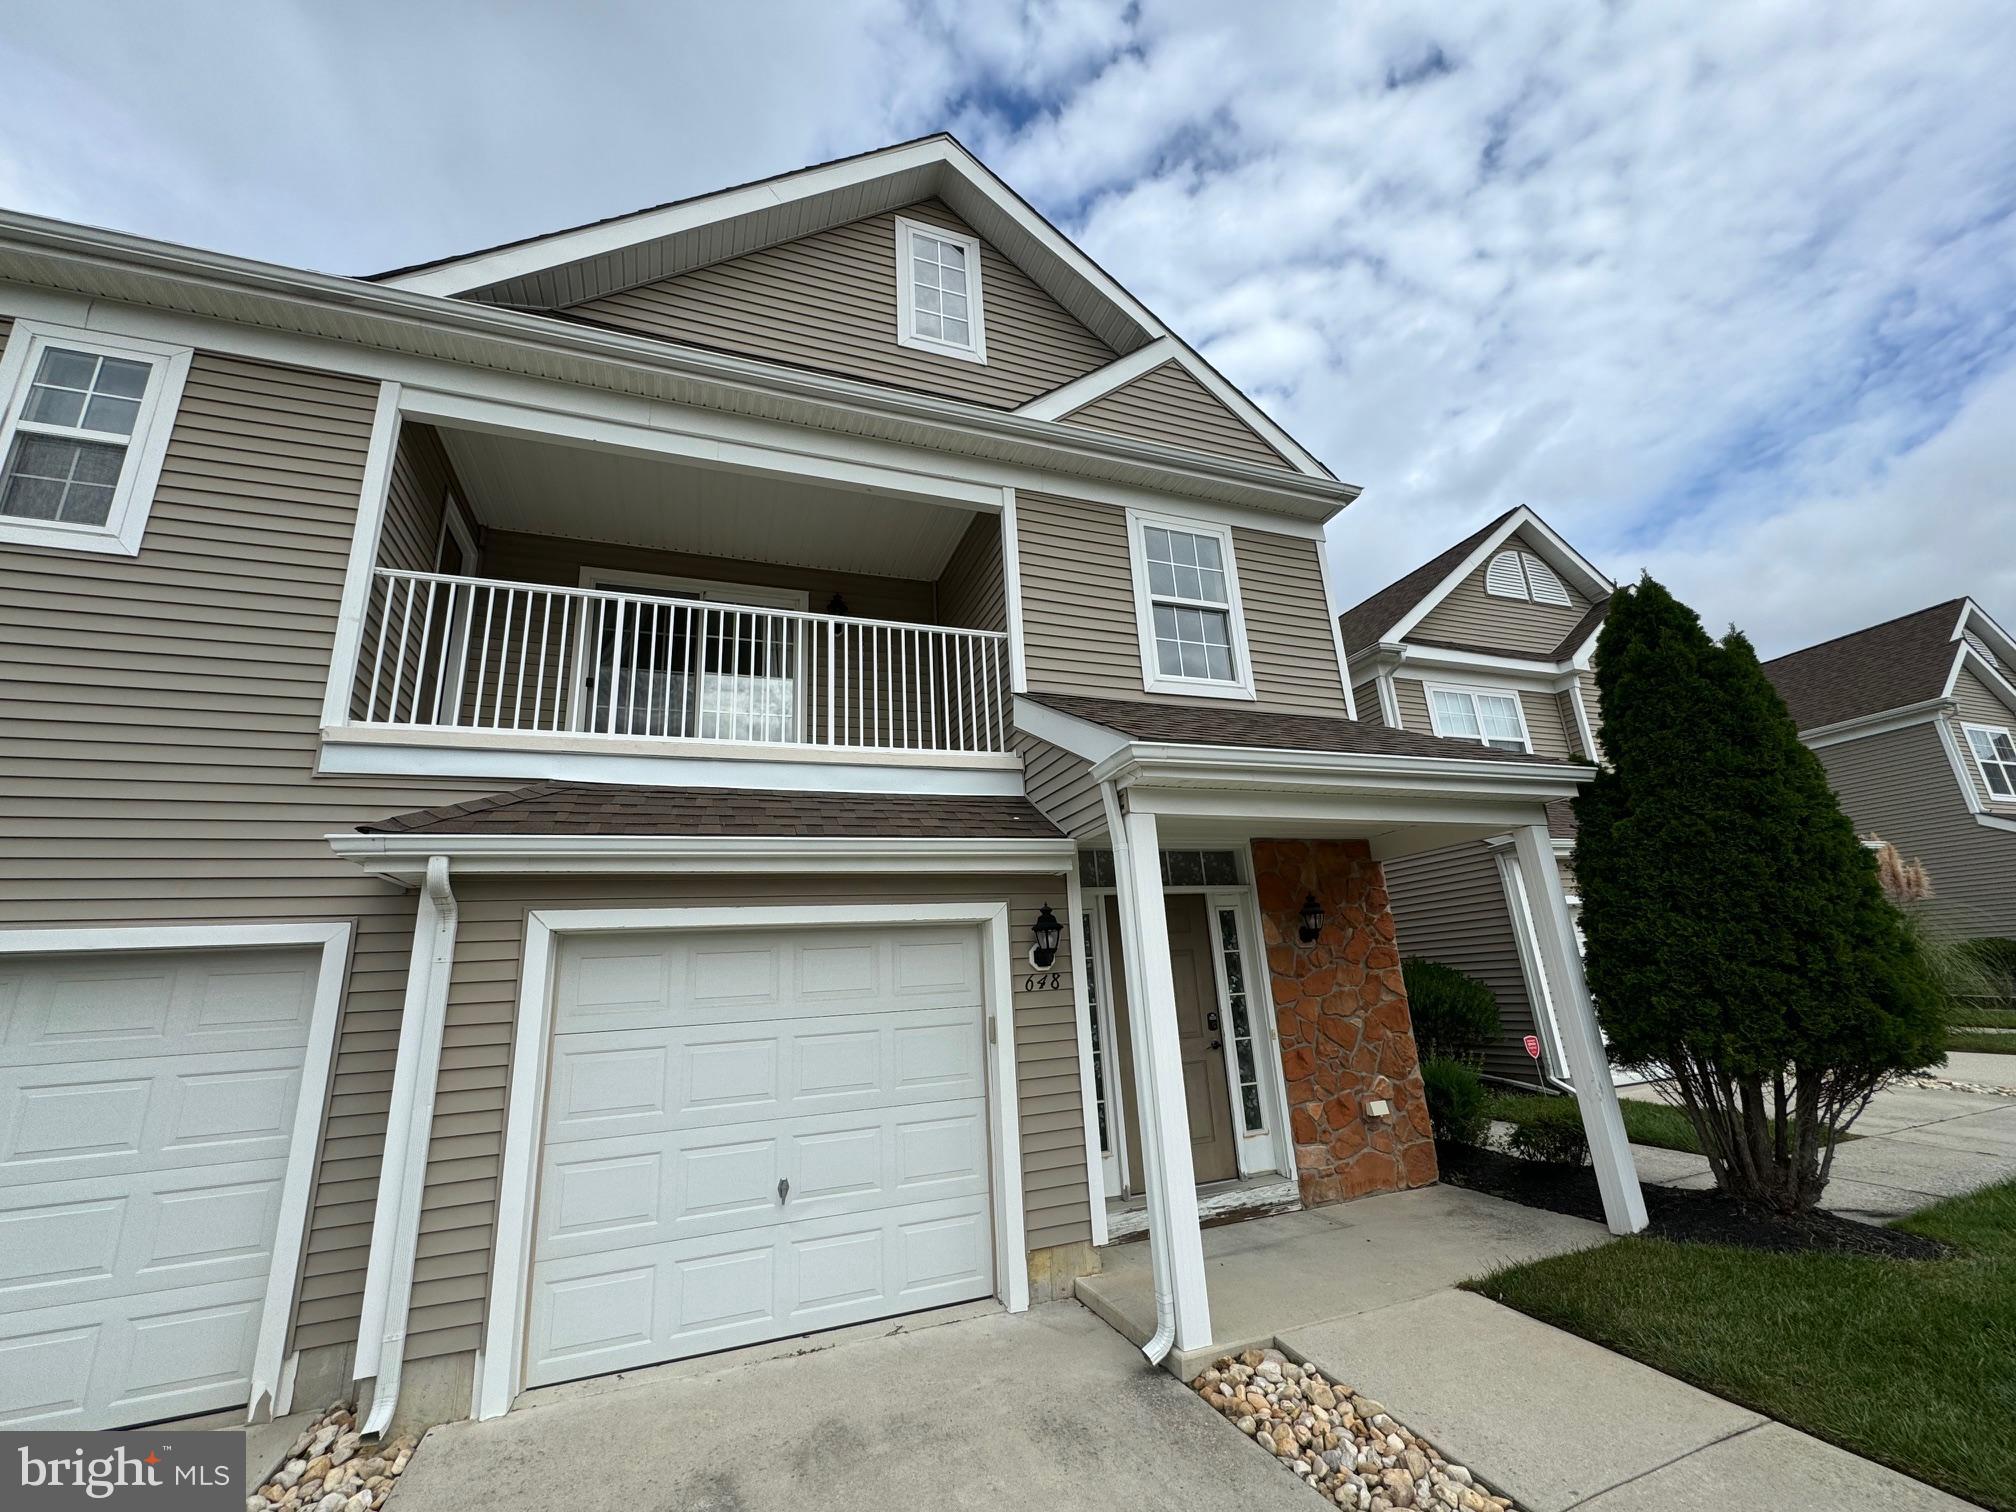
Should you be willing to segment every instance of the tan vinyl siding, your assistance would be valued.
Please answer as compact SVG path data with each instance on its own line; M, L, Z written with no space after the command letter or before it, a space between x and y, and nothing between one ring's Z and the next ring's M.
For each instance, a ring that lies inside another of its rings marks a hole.
M1353 701L1359 720L1374 723L1383 723L1376 679L1369 679L1353 686Z
M1034 493L1017 493L1017 516L1025 661L1031 690L1145 699L1125 511L1119 507ZM1232 536L1260 709L1341 716L1345 707L1315 541L1241 527Z
M1065 422L1136 440L1174 446L1262 466L1290 469L1288 461L1183 367L1173 362L1164 364L1062 418Z
M900 923L903 904L1001 898L1009 902L1011 941L1026 941L1041 905L1063 900L1065 879L950 877L921 881L900 878L700 877L633 879L466 879L457 887L461 913L446 1023L447 1044L422 1209L422 1256L442 1262L427 1282L416 1282L407 1356L414 1359L470 1352L480 1343L496 1211L510 1055L517 1014L526 914L534 908L760 903L773 906L874 900ZM1071 970L1080 955L1067 948L1059 951L1060 986L1040 992L1019 991L1027 972L1012 976L1027 1248L1090 1241L1090 1220Z
M1433 726L1423 684L1419 679L1396 678L1392 680L1402 729L1424 734L1433 734Z
M1485 591L1489 559L1457 586L1402 638L1409 640L1434 641L1508 653L1547 656L1553 654L1590 608L1590 602L1576 587L1562 580L1572 605L1566 607L1492 596ZM1525 543L1515 535L1506 547L1520 547Z
M0 750L0 914L11 927L352 920L356 933L309 1233L293 1347L346 1344L354 1339L409 951L414 899L333 856L323 836L378 816L491 791L496 785L315 777L320 708L378 388L369 381L200 352L193 362L140 553L135 557L0 547L0 610L14 654L1 661L8 739Z
M938 623L954 627L1005 632L1007 627L1005 579L1001 554L1002 533L999 515L979 514L974 519L941 573L936 587Z
M1091 763L1018 730L1013 742L1024 761L1024 785L1027 796L1057 827L1076 837L1104 829L1106 818L1096 782L1091 779Z
M1521 965L1512 918L1498 865L1489 846L1472 843L1384 864L1400 954L1441 962L1478 978L1490 988L1499 1008L1501 1033L1483 1052L1483 1071L1487 1076L1538 1086L1538 1075L1522 1044L1524 1035L1537 1032L1535 1011Z
M1970 935L2016 936L2016 833L1982 826L1968 809L1935 726L1924 724L1827 746L1817 752L1845 809L1860 832L1890 841L1907 857L1924 862L1934 889L1933 905L1955 929Z
M1011 262L982 241L980 262L987 360L983 364L898 345L896 215L974 235L943 204L930 200L568 308L571 315L670 341L728 351L1009 410L1109 363L1116 355Z
M2016 712L2000 699L1987 684L1969 668L1962 666L1955 681L1954 694L1958 721L1962 726L1973 725L2016 729ZM2016 804L2005 798L1996 798L1991 792L1962 730L1956 731L1963 755L1963 765L1980 801L2000 813L2016 811Z

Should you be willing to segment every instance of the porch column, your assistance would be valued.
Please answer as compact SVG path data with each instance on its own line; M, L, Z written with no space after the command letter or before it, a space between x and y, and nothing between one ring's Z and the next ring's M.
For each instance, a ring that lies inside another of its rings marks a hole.
M1554 998L1562 1036L1609 1228L1616 1234L1630 1234L1645 1228L1648 1220L1614 1086L1585 979L1581 955L1546 825L1525 826L1514 832L1514 847L1528 896L1541 963Z
M1196 1189L1160 861L1158 825L1154 814L1118 814L1118 799L1107 789L1109 827L1113 840L1143 1160L1151 1224L1151 1243L1161 1244L1173 1314L1175 1348L1204 1348L1212 1342Z

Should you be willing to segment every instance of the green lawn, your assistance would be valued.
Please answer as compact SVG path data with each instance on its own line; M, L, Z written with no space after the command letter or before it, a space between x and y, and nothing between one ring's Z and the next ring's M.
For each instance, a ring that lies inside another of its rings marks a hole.
M1950 1051L2004 1054L2016 1054L2016 1034L1973 1031L1963 1029L1948 1029L1946 1047Z
M1985 1006L1971 1006L1960 1009L1953 1018L1953 1026L1957 1028L1993 1028L2016 1029L2016 1008L2008 1008Z
M1697 1154L1702 1153L1694 1130L1684 1111L1671 1104L1620 1097L1619 1103L1629 1139L1634 1143ZM1549 1100L1544 1094L1498 1094L1487 1099L1487 1111L1492 1118L1514 1123L1521 1109ZM1852 1132L1839 1136L1844 1141L1858 1138Z
M1764 1414L1990 1507L2016 1512L2016 1181L1934 1206L1897 1226L1954 1243L1962 1254L1949 1260L1908 1262L1833 1255L1785 1255L1636 1238L1493 1273L1466 1285L1478 1292Z

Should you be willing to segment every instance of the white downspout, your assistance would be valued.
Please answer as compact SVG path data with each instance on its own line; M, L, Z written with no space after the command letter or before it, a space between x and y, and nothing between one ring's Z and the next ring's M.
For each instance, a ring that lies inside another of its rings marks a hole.
M373 1381L370 1411L361 1430L367 1438L382 1436L392 1421L399 1395L427 1163L459 913L450 885L448 857L430 857L416 910L415 931L374 1221L359 1339L357 1377Z
M1168 1216L1162 1193L1159 1147L1152 1135L1160 1126L1158 1089L1150 1075L1140 1118L1144 1185L1156 1318L1155 1332L1141 1348L1149 1363L1159 1365L1174 1345L1175 1317L1169 1255ZM1130 897L1121 908L1123 963L1132 1024L1140 1025L1145 1008L1139 990L1142 951L1137 928L1138 899L1131 899L1132 885L1127 881ZM1099 784L1114 859L1116 883L1132 878L1127 866L1130 852L1116 788L1109 780ZM1136 1076L1136 1094L1141 1097L1140 1076Z

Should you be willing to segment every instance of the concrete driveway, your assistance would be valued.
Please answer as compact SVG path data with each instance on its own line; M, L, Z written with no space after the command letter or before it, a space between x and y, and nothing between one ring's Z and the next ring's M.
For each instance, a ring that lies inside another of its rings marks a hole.
M425 1439L391 1500L391 1512L467 1512L565 1507L570 1512L788 1512L1041 1506L1047 1511L1236 1506L1243 1512L1308 1512L1320 1505L1307 1489L1083 1307L1067 1302L1041 1305L1018 1317L992 1312L940 1322L932 1314L849 1334L812 1352L723 1366L701 1362L540 1393L503 1419L435 1428Z

